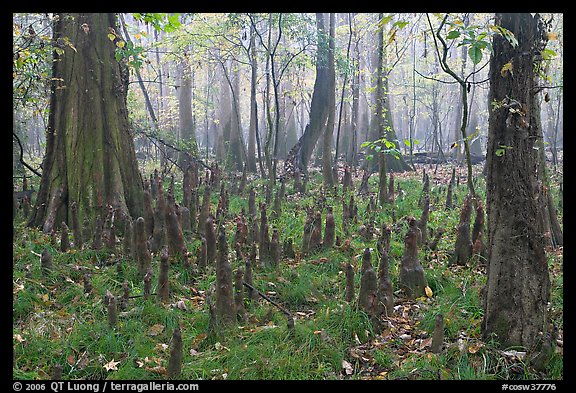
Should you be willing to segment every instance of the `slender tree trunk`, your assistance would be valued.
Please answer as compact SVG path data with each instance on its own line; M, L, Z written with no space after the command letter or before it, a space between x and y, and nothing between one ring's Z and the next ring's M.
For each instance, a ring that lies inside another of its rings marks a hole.
M192 106L192 71L188 57L188 54L184 54L184 59L180 62L181 72L181 84L179 90L179 96L178 100L179 106L179 134L180 140L184 145L178 156L178 164L184 171L191 162L191 155L195 155L197 151L196 146L196 139L193 119Z
M316 18L318 42L318 47L316 61L316 76L312 98L310 112L310 120L298 142L292 149L296 149L293 156L287 158L295 161L290 163L302 172L307 174L308 165L314 149L319 138L324 130L328 115L328 105L330 94L329 59L329 48L326 31L324 14L320 13L316 13Z
M328 65L329 70L328 71L329 82L328 93L328 108L327 121L324 133L323 145L322 166L323 180L324 184L327 189L332 188L334 184L331 152L332 154L333 135L335 119L335 78L334 55L335 23L335 17L334 13L329 13L329 28L330 34L329 38Z
M254 26L251 26L250 47L250 52L249 52L251 72L250 103L250 112L248 144L248 151L246 163L248 172L256 172L256 137L258 117L257 108L256 92L257 78L257 57L255 51L255 37ZM261 164L261 160L259 155L260 166Z
M384 102L383 82L384 72L383 68L384 44L384 37L383 28L378 29L377 60L377 68L376 97L375 121L378 132L378 138L386 138L385 124ZM382 151L378 154L379 174L379 186L378 191L379 199L379 203L382 207L387 201L387 185L386 162L386 154ZM383 18L383 14L379 13L379 20Z
M360 84L360 67L359 69L360 57L359 41L353 29L355 39L354 48L354 54L352 76L352 94L351 133L349 152L347 162L352 165L356 165L356 159L358 143L359 118Z

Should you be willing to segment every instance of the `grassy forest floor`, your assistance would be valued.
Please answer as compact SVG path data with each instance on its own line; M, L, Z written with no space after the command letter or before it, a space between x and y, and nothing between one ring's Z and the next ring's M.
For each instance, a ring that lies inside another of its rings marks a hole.
M170 302L163 305L156 296L143 300L143 286L133 259L122 254L121 236L115 251L69 250L63 253L51 243L50 235L25 227L21 211L14 221L13 260L13 373L14 379L49 379L56 365L62 365L62 379L165 379L172 335L177 324L181 325L183 348L182 373L179 379L372 379L466 380L473 379L563 379L563 297L562 248L547 251L551 282L550 318L559 330L557 346L551 360L543 370L535 370L524 361L522 348L501 349L481 338L482 309L480 292L486 281L486 269L479 257L471 259L467 266L449 265L448 258L453 251L461 204L467 192L464 168L458 168L460 180L454 191L454 209L444 209L447 186L452 168L448 166L425 167L430 176L431 196L428 230L434 232L442 226L445 230L434 253L422 246L418 253L431 293L415 300L404 300L400 291L395 292L395 315L382 319L382 330L374 330L367 315L357 308L356 302L346 303L344 263L351 262L355 267L355 287L358 294L362 253L366 247L372 248L372 262L376 269L379 259L375 244L383 222L392 227L390 251L390 271L393 287L397 290L398 268L403 252L408 216L420 217L419 199L422 191L422 165L417 172L397 174L394 180L401 190L394 201L396 221L393 225L391 204L375 212L376 233L371 241L361 237L356 229L368 220L368 197L355 196L358 206L358 222L347 238L342 231L342 186L337 195L326 193L326 204L334 207L336 234L343 241L350 239L349 245L320 251L313 255L291 259L283 257L277 269L254 266L253 281L256 288L291 312L295 319L294 329L288 329L286 315L263 298L246 304L247 318L217 334L208 334L209 313L205 295L215 280L214 266L200 274L173 262L169 270ZM294 193L293 182L288 182L281 217L269 220L270 228L278 228L281 242L291 237L296 251L300 249L307 206L313 205L322 184L321 174L312 170L307 195ZM119 313L117 327L109 327L103 298L107 290L119 296L126 280L132 297ZM432 353L430 347L437 313L443 313L445 324L445 347L441 353ZM231 240L234 231L233 219L247 204L248 186L244 195L230 195L227 231ZM53 257L54 271L43 277L39 255L47 247ZM185 233L186 245L193 263L201 241ZM152 293L156 290L160 256L153 255ZM257 188L257 203L264 201L264 182L255 180L248 184ZM245 266L235 257L234 248L229 242L231 269ZM93 289L84 293L83 278L86 272L91 273ZM485 179L476 175L478 193L485 199ZM181 175L176 174L176 201L182 201ZM554 182L552 191L558 207L558 184ZM371 176L370 191L376 191L377 177ZM212 212L218 201L218 192L212 192ZM356 190L361 179L354 177ZM557 210L561 220L563 211L561 207ZM481 165L474 168L479 174Z

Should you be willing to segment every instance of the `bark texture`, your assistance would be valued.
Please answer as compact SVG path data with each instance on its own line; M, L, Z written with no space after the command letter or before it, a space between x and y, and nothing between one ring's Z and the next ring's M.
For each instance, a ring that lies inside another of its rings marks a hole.
M54 53L49 117L46 138L46 152L43 164L43 174L34 210L28 223L29 226L40 227L48 234L54 222L68 221L72 201L77 201L79 222L83 222L85 217L92 219L109 204L129 216L139 217L143 210L143 183L137 164L126 102L128 75L127 68L115 59L116 44L107 37L111 29L117 30L117 15L110 13L56 14L57 19L54 24L53 37L55 42L60 42L66 37L74 47L63 45L63 53Z
M537 147L538 139L541 134L537 91L536 87L539 83L535 68L539 66L539 56L547 41L547 33L543 22L538 14L506 14L496 13L496 25L511 30L519 44L513 47L502 35L495 35L493 41L494 54L490 64L490 101L499 104L490 108L489 117L489 132L487 152L487 191L488 261L486 299L486 306L482 328L484 337L496 336L497 341L504 347L520 345L532 349L537 343L538 337L547 330L547 304L550 298L550 281L543 240L537 221L540 213L537 192L540 186L537 177L539 161ZM511 73L502 74L501 70L509 61L513 66L513 78ZM502 155L502 146L508 146Z

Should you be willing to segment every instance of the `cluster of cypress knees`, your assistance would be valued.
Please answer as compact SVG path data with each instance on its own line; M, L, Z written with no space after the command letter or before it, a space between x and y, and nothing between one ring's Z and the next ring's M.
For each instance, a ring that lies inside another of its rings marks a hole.
M148 299L152 294L152 262L154 253L159 255L160 263L156 296L164 303L169 303L170 295L168 275L170 263L181 263L186 267L201 273L211 266L215 267L216 281L205 295L210 315L209 330L213 331L247 318L245 304L260 298L270 302L287 316L289 330L294 328L294 318L290 312L254 287L252 280L252 269L257 263L259 268L273 268L278 266L282 258L298 258L312 255L322 249L337 247L344 252L351 251L350 238L343 242L336 234L336 224L332 206L327 205L325 196L322 192L313 206L308 207L300 252L294 250L293 239L287 238L281 246L279 230L274 227L271 237L267 214L267 204L273 199L268 188L265 201L259 204L259 219L256 208L256 191L252 186L249 190L247 215L244 209L233 220L235 230L232 239L237 259L244 262L244 268L240 267L233 273L230 261L225 223L230 219L228 212L229 191L243 194L247 183L245 170L237 186L237 177L228 190L221 178L222 174L217 164L206 171L205 178L198 177L198 166L194 163L185 170L183 181L183 204L175 202L173 175L167 193L163 189L163 180L156 169L144 183L145 214L133 221L109 206L104 221L98 215L93 229L91 249L98 250L104 248L116 253L118 244L122 244L122 253L134 259L143 284L143 298ZM383 224L377 242L377 249L380 259L377 274L372 264L372 250L365 248L359 273L361 274L359 293L356 300L354 281L355 267L350 263L344 263L346 282L345 301L354 303L369 316L374 327L378 330L383 318L393 316L395 299L389 268L390 241L392 230L404 228L393 216L393 228ZM424 271L418 259L418 249L423 245L434 251L444 231L439 227L433 239L428 239L427 223L430 210L430 188L428 175L424 172L422 193L419 204L422 208L421 218L407 217L408 229L404 238L404 252L399 264L398 286L405 298L410 299L426 296L427 283ZM484 214L481 202L476 200L476 220L470 237L471 197L466 197L461 211L452 263L464 265L472 255L486 255L482 238ZM348 204L342 196L342 233L349 237L352 228L367 241L372 240L375 234L373 214L377 208L371 196L366 209L371 219L358 227L358 208L352 192L350 196ZM123 294L117 297L108 290L103 300L108 312L108 322L114 328L118 322L118 310L126 309L130 298L128 281L122 284ZM178 326L173 333L171 355L167 370L169 377L179 376L181 370L182 348L181 331ZM82 249L86 235L78 219L77 205L74 201L71 206L71 225L75 248ZM432 344L432 352L440 352L443 344L443 316L438 314ZM199 237L201 243L193 262L185 246L184 233L192 233ZM274 197L272 212L274 218L280 217L282 202L286 196L285 182L282 178L280 188ZM71 247L68 226L62 221L60 229L60 250L64 252ZM46 247L41 256L42 273L47 274L52 270L52 257ZM353 186L350 170L346 166L342 183L345 196ZM212 214L210 199L213 189L221 189L216 214ZM84 273L84 292L90 294L93 290L90 273ZM453 171L446 199L446 209L452 208ZM394 201L394 178L391 174L387 200ZM116 233L123 221L123 239L121 243ZM202 202L198 198L202 182L204 186ZM51 240L56 247L58 240L54 230ZM322 213L325 209L326 213L322 231ZM398 184L397 193L403 193Z

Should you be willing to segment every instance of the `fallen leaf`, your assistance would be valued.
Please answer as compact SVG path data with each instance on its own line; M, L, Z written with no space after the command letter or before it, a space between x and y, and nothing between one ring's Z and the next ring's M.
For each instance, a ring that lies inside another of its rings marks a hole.
M160 324L154 324L148 331L148 335L151 336L156 336L163 332L165 326Z
M433 292L431 288L428 286L425 287L425 292L427 297L431 297L433 296Z
M347 361L346 360L342 360L342 367L347 375L349 375L353 374L353 368L351 364Z
M219 351L224 350L230 351L230 349L224 346L219 342L216 342L214 345L215 349Z
M179 300L176 304L176 307L181 310L186 311L187 309L187 308L183 300Z
M113 358L111 361L105 364L104 363L103 369L104 367L107 371L114 370L112 371L116 371L118 370L116 366L121 362L115 362Z
M14 334L13 337L17 342L21 343L25 341L27 341L19 334Z
M66 360L69 365L73 366L76 362L74 355L71 354L67 356Z
M509 350L507 351L500 351L501 354L507 357L515 357L521 360L525 357L526 353L527 352L523 352L514 350Z
M202 334L198 334L192 341L190 345L191 347L192 348L197 348L197 347L207 336L207 334L205 333L200 333Z
M167 374L167 371L165 367L160 366L156 366L154 367L148 367L144 368L148 371L149 371L160 374L165 375Z
M477 342L468 346L468 352L472 354L476 354L474 353L479 352L477 351L485 345L481 342Z

